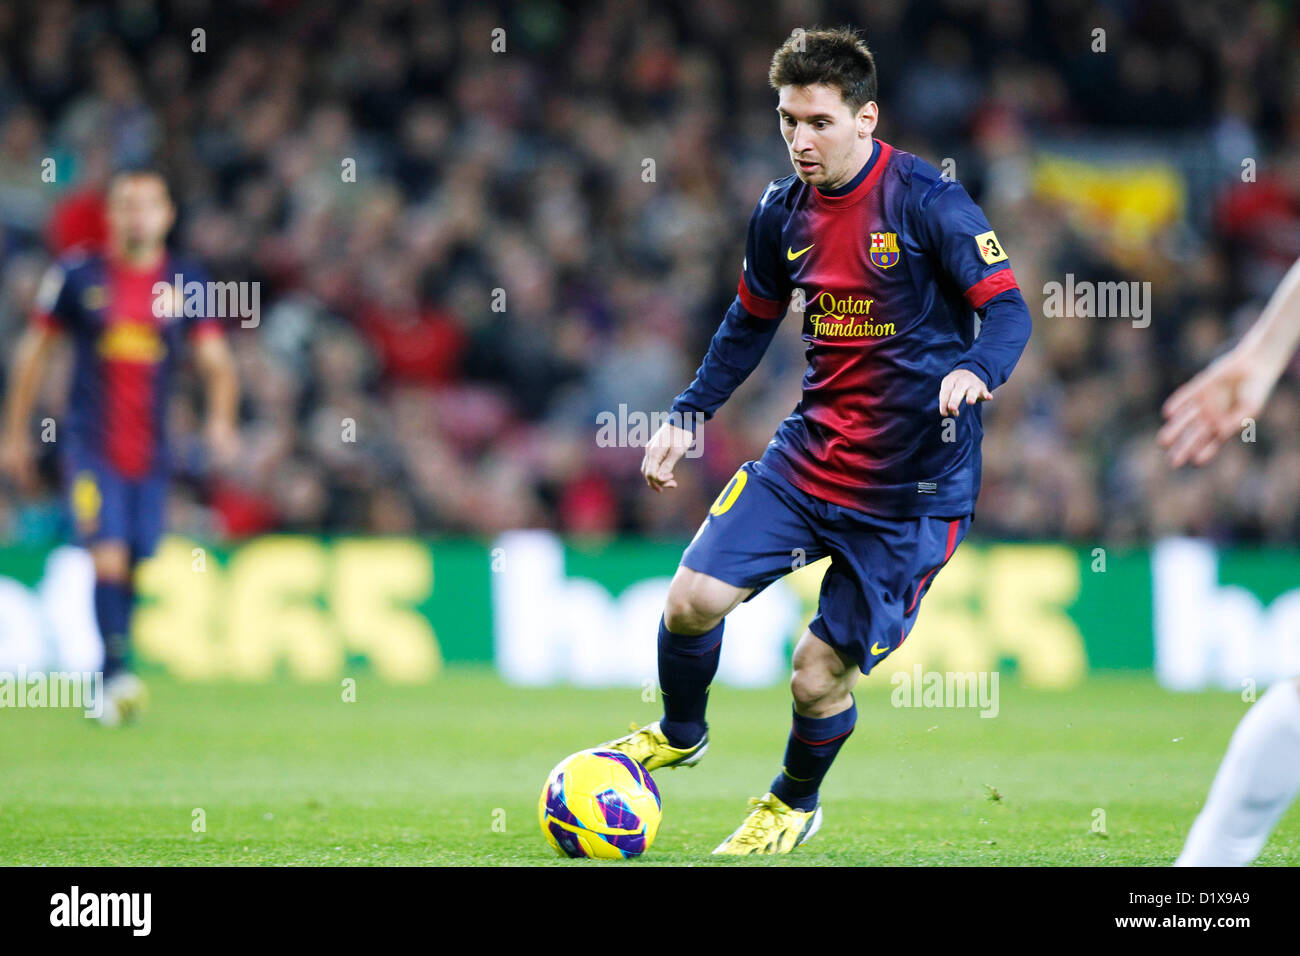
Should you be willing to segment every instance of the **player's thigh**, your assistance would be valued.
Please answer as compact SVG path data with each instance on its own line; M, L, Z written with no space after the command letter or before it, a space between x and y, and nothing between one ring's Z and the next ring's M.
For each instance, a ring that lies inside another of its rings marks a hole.
M818 531L810 515L796 498L767 476L759 462L748 462L738 470L723 488L711 507L708 515L682 557L681 567L745 592L743 599L748 599L774 581L826 553Z
M164 530L169 482L165 476L151 475L132 483L128 497L129 543L131 560L133 564L153 555Z
M968 530L970 517L951 519L925 516L907 519L868 519L835 535L832 563L823 579L817 614L810 624L810 630L853 661L866 673L903 643L918 617L921 600Z
M70 462L66 493L67 503L76 542L90 551L98 578L124 579L129 571L130 508L127 483L111 470L94 461L84 460Z

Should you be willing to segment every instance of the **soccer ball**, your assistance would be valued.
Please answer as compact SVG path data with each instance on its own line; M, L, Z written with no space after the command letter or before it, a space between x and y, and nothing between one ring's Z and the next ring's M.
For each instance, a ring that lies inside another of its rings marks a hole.
M539 799L539 821L546 840L558 854L575 858L620 859L638 856L649 849L657 833L661 818L661 798L657 787L646 770L634 759L617 751L595 749L578 752L564 759L550 773Z

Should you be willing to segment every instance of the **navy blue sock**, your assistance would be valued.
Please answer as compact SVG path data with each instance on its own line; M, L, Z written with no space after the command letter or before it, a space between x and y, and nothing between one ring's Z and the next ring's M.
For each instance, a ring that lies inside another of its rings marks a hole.
M129 625L134 596L132 587L127 583L97 579L94 588L94 602L96 617L104 645L105 656L103 668L105 680L126 669L129 647Z
M659 680L665 713L660 725L670 744L678 749L694 746L703 736L707 728L705 719L708 691L719 664L724 622L702 635L680 635L669 631L661 616L658 637L658 662Z
M772 783L771 792L792 808L807 811L817 807L820 785L841 747L853 730L856 723L857 713L855 700L847 710L826 718L815 718L794 714L782 772Z

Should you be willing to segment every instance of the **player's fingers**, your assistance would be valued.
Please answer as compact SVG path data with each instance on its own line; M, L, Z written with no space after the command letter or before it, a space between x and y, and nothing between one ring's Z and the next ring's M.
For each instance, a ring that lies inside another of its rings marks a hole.
M945 377L941 384L939 396L939 411L942 417L948 415L948 399L953 386L951 376Z
M1206 413L1200 403L1181 405L1157 433L1157 442L1164 447L1170 447L1186 434L1195 423L1207 417Z
M1176 468L1183 467L1199 449L1210 433L1199 419L1191 419L1179 429L1178 436L1169 447L1169 458Z
M959 403L955 394L957 388L954 380L946 380L942 392L940 404L940 412L945 417L953 415Z
M656 479L657 468L651 465L648 454L643 460L641 469L643 478L650 487L657 490Z
M660 470L661 474L666 471L670 474L675 467L683 458L695 440L692 438L691 442L687 444L674 445L669 450L660 466Z
M1207 442L1213 441L1213 436L1210 430L1201 419L1196 419L1189 422L1182 430L1169 451L1169 457L1174 467L1180 467L1188 462L1204 448Z
M1163 403L1161 409L1162 415L1167 419L1171 419L1181 410L1192 394L1192 386L1195 382L1189 382L1177 388Z
M966 385L955 384L953 388L950 390L948 402L948 411L954 416L959 416L961 407L964 401L967 389Z
M1156 436L1157 444L1167 449L1171 448L1185 435L1198 419L1198 415L1194 409L1191 414L1184 412L1174 419L1167 422L1161 427Z
M1185 412L1188 408L1203 405L1206 391L1215 384L1217 376L1212 376L1205 372L1201 372L1175 390L1165 401L1162 406L1162 415L1166 418L1173 418Z
M1223 438L1212 435L1207 438L1205 442L1198 450L1193 453L1192 463L1198 467L1204 466L1210 462L1221 448L1224 442Z
M646 446L641 467L642 473L647 479L658 473L662 461L666 453L666 448L651 443Z
M644 460L651 466L651 470L655 470L668 453L669 449L667 444L653 440L646 445L645 450Z

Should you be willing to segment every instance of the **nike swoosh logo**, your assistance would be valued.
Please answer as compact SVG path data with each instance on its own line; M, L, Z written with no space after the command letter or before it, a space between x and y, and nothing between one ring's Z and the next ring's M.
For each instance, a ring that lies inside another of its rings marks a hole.
M809 251L815 244L815 243L797 252L793 251L791 247L787 246L787 259L790 261L794 261Z
M873 644L870 650L871 654L874 655L883 654L890 649L887 647L879 647L877 643L873 641Z

